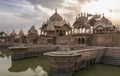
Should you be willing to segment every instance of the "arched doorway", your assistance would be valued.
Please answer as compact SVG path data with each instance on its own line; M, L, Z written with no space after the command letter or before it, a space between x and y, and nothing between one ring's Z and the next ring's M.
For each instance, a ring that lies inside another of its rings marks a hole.
M81 41L83 45L84 43L85 45L85 39L83 37Z

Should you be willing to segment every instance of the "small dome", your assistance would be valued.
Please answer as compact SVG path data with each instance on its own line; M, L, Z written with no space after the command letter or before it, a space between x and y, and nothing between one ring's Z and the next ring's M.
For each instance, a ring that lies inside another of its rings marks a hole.
M50 18L51 21L56 21L63 20L63 19L56 11Z
M109 20L103 16L99 22L107 24L108 22L109 24Z
M104 13L103 16L98 22L99 23L109 24L112 25L112 22L104 16Z
M103 16L100 20L95 23L94 28L99 27L97 26L109 27L113 27L112 22L108 19L105 17L104 18L104 14Z
M19 33L20 36L24 36L24 34L22 30L22 28Z
M17 33L16 35L15 30L13 30L13 32L9 35L12 36L17 36Z
M83 27L87 26L89 21L87 17L82 16L82 17L77 18L73 25L75 27Z
M36 29L35 30L35 26L32 26L28 32L29 33L38 33Z

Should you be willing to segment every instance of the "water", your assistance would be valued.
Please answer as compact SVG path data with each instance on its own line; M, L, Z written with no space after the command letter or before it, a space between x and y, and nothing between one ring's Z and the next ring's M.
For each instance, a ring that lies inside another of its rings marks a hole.
M120 76L120 67L116 66L109 65L103 64L97 64L95 65L94 65L88 68L89 69L84 69L80 71L75 73L75 76Z
M50 64L47 58L45 57L37 57L31 58L20 60L12 61L10 55L10 51L6 49L0 49L1 50L0 55L0 76L48 76L50 73ZM95 65L94 65L91 67L86 68L88 69L84 69L78 72L76 72L74 76L120 76L120 67L116 66L101 64L97 64Z
M12 61L11 59L9 50L3 49L2 48L2 53L0 53L0 76L48 76L48 75L50 72L49 62L46 57L37 57L31 58L20 60Z

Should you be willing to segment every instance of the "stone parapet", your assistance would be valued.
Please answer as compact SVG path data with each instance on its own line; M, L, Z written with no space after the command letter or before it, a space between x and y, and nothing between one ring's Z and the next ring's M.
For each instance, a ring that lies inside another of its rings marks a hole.
M79 54L74 54L70 52L66 52L68 53L61 51L63 52L58 52L54 53L56 52L52 53L45 53L45 55L47 55L49 60L51 64L51 76L73 76L74 74L75 69L74 65L76 61L80 56Z

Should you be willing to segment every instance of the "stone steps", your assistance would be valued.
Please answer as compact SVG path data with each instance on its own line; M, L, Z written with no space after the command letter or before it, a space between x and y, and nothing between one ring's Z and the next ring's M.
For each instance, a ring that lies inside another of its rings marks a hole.
M102 63L115 65L120 65L120 57L113 57L107 56L103 56L102 61L104 62Z

